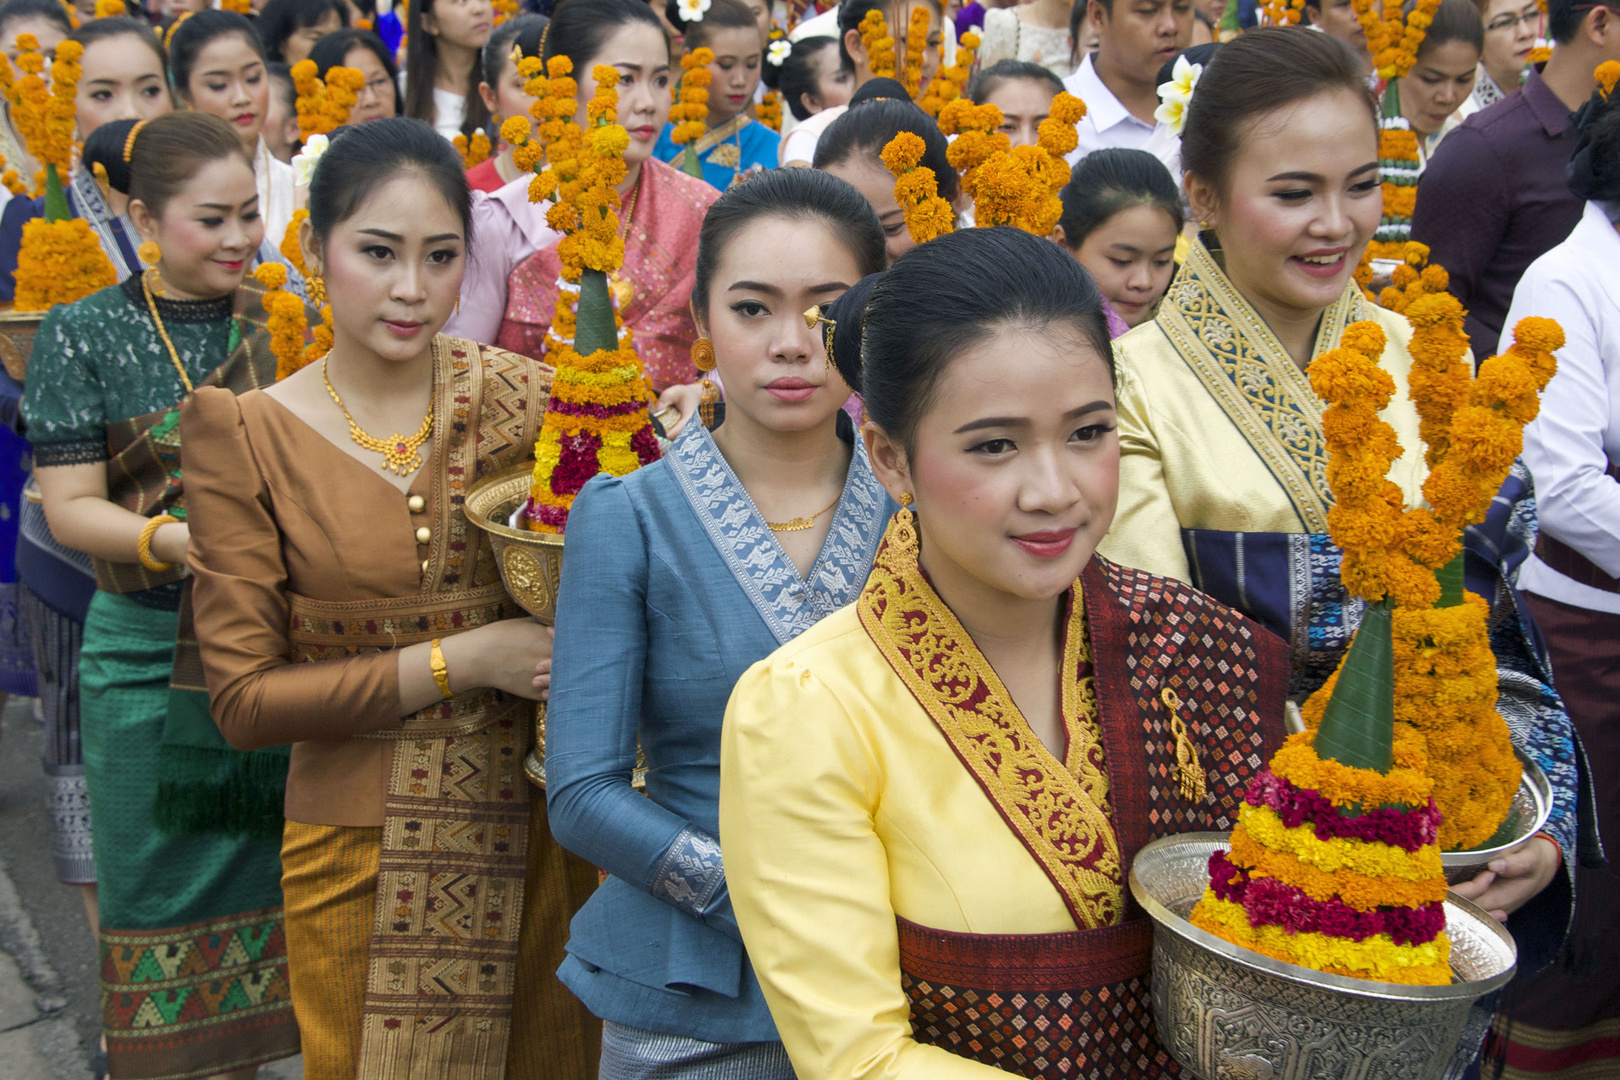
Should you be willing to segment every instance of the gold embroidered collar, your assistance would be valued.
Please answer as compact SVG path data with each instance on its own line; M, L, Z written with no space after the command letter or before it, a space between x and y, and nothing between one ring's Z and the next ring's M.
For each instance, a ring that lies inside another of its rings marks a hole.
M889 664L944 734L951 747L1059 891L1078 926L1085 930L1120 922L1124 908L1122 852L1109 814L1109 782L1103 757L1080 583L1074 585L1064 638L1062 713L1070 747L1061 763L1036 736L978 646L921 573L914 560L895 555L892 523L857 605L862 624Z
M730 120L706 132L695 144L696 153L701 156L738 132L751 121L747 113L739 113Z
M1240 295L1201 239L1196 239L1157 313L1157 324L1233 423L1241 430L1287 494L1307 533L1327 533L1327 510L1334 504L1327 478L1328 455L1321 424L1323 406L1306 377L1253 307ZM1336 346L1347 324L1362 317L1362 298L1354 283L1324 311L1313 347L1313 356Z

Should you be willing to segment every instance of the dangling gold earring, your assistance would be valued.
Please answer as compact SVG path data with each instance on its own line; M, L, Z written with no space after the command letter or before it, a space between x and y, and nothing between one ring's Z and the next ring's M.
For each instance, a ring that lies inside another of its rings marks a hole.
M719 395L712 382L706 377L700 379L702 391L698 412L700 421L705 428L713 429L717 425L719 414ZM693 366L702 374L716 369L716 359L712 340L706 337L699 337L690 348L690 356Z
M137 249L137 258L143 265L152 266L160 261L162 254L159 244L154 241L148 240L141 243Z
M903 492L898 498L901 508L895 513L889 528L887 543L890 556L903 566L915 567L920 548L915 516L910 508L914 500L910 492Z
M311 274L306 280L306 290L310 303L318 309L327 305L328 299L323 277L318 274Z

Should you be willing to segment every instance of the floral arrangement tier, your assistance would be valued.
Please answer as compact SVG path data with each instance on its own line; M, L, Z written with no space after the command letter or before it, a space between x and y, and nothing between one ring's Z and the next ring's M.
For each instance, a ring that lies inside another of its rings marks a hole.
M1489 840L1503 823L1522 778L1505 723L1496 710L1497 673L1486 624L1487 604L1463 588L1461 530L1481 520L1522 446L1522 427L1539 411L1539 394L1557 368L1551 352L1563 345L1563 333L1551 319L1524 319L1514 328L1514 346L1470 374L1462 307L1445 290L1444 271L1407 272L1392 297L1413 325L1411 384L1429 469L1421 507L1407 508L1386 473L1403 450L1392 427L1378 417L1394 396L1395 380L1377 364L1387 343L1378 323L1357 323L1307 370L1313 389L1329 405L1322 420L1335 503L1329 514L1330 533L1343 552L1341 576L1347 591L1368 601L1365 616L1340 667L1302 707L1307 729L1292 736L1250 786L1228 849L1210 856L1210 886L1190 915L1193 925L1264 955L1332 974L1410 985L1444 985L1450 981L1442 849L1467 849Z
M551 394L538 439L530 499L521 513L527 530L561 535L573 500L589 480L600 473L623 475L662 456L647 407L651 397L639 359L615 307L608 277L623 265L624 242L619 230L617 185L625 179L628 133L616 121L618 73L609 66L593 68L598 90L587 106L588 132L564 133L548 146L548 165L531 187L531 198L554 200L547 217L550 227L561 233L559 299L545 357L555 368ZM514 127L512 136L526 137Z

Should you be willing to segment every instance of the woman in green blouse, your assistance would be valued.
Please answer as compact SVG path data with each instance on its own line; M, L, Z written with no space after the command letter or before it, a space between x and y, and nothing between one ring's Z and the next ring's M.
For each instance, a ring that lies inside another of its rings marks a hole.
M265 331L260 289L242 278L263 237L254 174L229 123L206 113L173 113L137 125L126 120L99 128L86 142L85 160L104 167L113 186L130 196L130 219L162 252L153 268L47 314L36 340L23 404L49 524L59 541L92 556L99 589L88 611L80 669L82 734L99 880L101 957L109 1067L114 1076L251 1077L259 1063L297 1053L299 1043L288 994L279 882L279 786L285 781L285 754L231 752L211 720L187 613L187 544L178 423L180 406L196 386L221 385L239 392L274 381L276 364Z

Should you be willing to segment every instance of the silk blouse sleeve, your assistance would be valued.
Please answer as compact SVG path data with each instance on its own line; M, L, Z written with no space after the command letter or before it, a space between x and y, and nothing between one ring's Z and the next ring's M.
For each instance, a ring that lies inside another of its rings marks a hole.
M750 959L797 1075L831 1080L1005 1080L1005 1072L915 1041L911 1035L909 1002L902 985L895 911L891 902L888 858L874 823L884 790L882 773L849 708L803 662L778 655L754 665L737 684L727 709L721 749L720 826L736 915Z
M597 866L734 939L738 937L717 839L681 816L635 791L632 785L649 647L647 624L648 540L623 481L604 474L588 483L570 510L557 612L552 681L546 723L547 804L550 827L559 843Z
M1129 353L1116 347L1120 355L1117 401L1117 420L1120 448L1120 474L1118 503L1112 525L1099 550L1105 557L1127 566L1184 581L1191 580L1178 515L1165 478L1160 433L1148 398L1143 373L1132 369Z
M195 621L214 718L231 745L246 750L309 740L335 739L400 726L397 657L390 651L337 660L294 664L288 635L289 619L281 529L273 511L272 492L254 452L237 397L226 389L203 387L195 393L182 414L181 432L186 454L185 490L190 531L189 554L195 580L193 599Z

